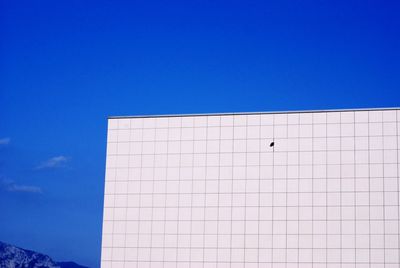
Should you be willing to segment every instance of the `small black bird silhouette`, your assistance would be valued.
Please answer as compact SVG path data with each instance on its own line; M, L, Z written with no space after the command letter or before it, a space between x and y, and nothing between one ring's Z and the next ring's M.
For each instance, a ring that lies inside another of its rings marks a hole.
M270 147L273 147L274 146L274 142L271 142L270 145Z

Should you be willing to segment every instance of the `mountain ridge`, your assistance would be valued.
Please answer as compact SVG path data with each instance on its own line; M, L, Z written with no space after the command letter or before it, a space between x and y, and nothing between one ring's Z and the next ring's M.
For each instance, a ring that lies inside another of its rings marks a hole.
M30 250L21 248L4 242L0 241L0 268L89 268L73 262L57 262L47 255Z

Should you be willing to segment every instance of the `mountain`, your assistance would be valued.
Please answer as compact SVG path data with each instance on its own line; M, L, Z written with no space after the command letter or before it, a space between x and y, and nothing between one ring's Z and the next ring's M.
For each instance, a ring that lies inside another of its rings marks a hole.
M29 250L24 249L11 245L4 243L0 241L0 268L87 268L87 267L79 265L73 262L56 262L52 260L49 256Z

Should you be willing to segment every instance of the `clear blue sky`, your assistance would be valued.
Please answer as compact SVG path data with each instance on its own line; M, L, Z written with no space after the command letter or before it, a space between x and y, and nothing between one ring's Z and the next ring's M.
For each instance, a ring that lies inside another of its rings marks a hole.
M57 1L32 1L2 0L0 7L0 240L47 253L57 260L71 260L95 267L99 265L100 251L106 136L106 116L111 115L124 115L289 110L400 106L400 5L398 1L337 1L204 1L83 1L79 0Z

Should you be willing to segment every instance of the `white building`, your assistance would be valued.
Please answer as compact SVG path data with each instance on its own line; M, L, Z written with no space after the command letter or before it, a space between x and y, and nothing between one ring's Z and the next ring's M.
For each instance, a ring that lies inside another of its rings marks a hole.
M202 267L347 268L400 268L399 179L400 109L365 109L357 110L187 115L129 117L110 117L108 123L107 155L101 264L103 268L136 267Z

